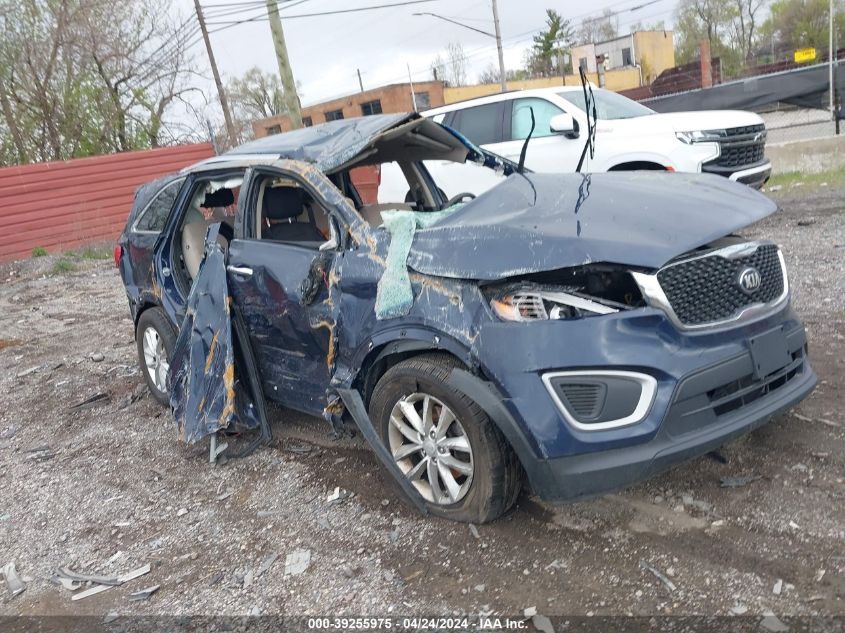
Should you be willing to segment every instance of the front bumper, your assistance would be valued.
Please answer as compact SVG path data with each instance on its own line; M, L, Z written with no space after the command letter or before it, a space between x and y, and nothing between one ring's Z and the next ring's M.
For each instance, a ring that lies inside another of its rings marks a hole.
M770 178L772 169L770 161L766 160L758 164L749 166L738 169L735 167L724 167L714 163L706 163L702 165L702 171L706 173L711 173L729 178L729 179L749 186L756 189L761 189Z
M484 371L491 377L490 390L502 399L498 409L477 399L506 435L519 456L535 492L545 501L569 501L601 494L639 482L678 463L707 452L758 427L804 399L814 388L817 379L807 359L805 329L788 306L767 318L726 331L691 334L677 331L658 310L647 310L568 322L544 322L510 330L514 340L497 324L483 330L478 348L487 351L486 342L495 340L495 352L484 354ZM659 385L650 410L642 422L620 428L586 432L567 423L542 382L543 374L568 368L635 371L653 375ZM785 365L756 378L748 339L775 328L783 328L791 360ZM513 344L522 346L528 366L515 369ZM525 333L537 325L533 340ZM556 342L538 346L537 341Z

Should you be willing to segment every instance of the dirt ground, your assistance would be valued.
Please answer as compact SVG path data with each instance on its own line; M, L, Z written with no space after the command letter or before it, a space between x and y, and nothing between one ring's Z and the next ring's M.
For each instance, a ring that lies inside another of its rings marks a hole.
M55 257L39 258L0 268L0 565L13 561L28 587L14 599L0 584L0 615L27 614L288 614L520 614L529 606L546 615L707 614L845 615L845 422L842 389L845 347L845 190L825 187L810 191L800 187L774 194L785 210L745 234L773 239L784 246L796 305L808 328L812 361L820 379L819 388L798 409L721 451L726 463L706 456L621 493L588 502L552 508L523 493L515 509L499 521L476 528L418 516L401 501L361 440L332 440L323 421L273 409L274 445L218 468L209 465L207 442L190 448L177 441L169 415L143 391L124 292L112 262L80 261L76 272L51 272ZM150 563L149 574L82 601L48 579L61 566L85 573L121 574ZM311 551L310 565L302 574L285 576L285 556L299 549ZM129 594L156 584L161 587L148 601L130 602ZM759 477L742 487L720 488L721 477ZM326 501L336 486L354 493L336 504ZM106 396L87 407L71 408L98 393ZM642 563L665 575L673 591Z

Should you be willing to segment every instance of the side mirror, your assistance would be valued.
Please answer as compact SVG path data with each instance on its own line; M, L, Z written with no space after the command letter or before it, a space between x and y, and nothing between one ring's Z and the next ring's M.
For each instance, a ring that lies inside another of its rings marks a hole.
M562 134L572 138L574 138L578 136L579 127L577 122L572 115L564 113L556 115L550 119L550 131L557 134Z

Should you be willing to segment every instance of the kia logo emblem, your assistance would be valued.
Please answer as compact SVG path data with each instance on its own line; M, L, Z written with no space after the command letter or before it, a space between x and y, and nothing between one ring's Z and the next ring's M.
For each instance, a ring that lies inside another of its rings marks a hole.
M762 279L758 269L751 267L746 267L740 271L737 279L740 289L747 294L752 294L758 290L762 283Z

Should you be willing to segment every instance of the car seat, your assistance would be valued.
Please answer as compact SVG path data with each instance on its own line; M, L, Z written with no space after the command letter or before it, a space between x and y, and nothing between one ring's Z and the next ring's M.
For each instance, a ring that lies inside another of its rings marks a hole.
M303 214L305 210L305 195L303 189L292 187L276 187L266 189L264 193L263 206L263 219L276 221L262 229L262 238L275 241L310 242L324 242L325 238L312 222L294 222L293 220Z

